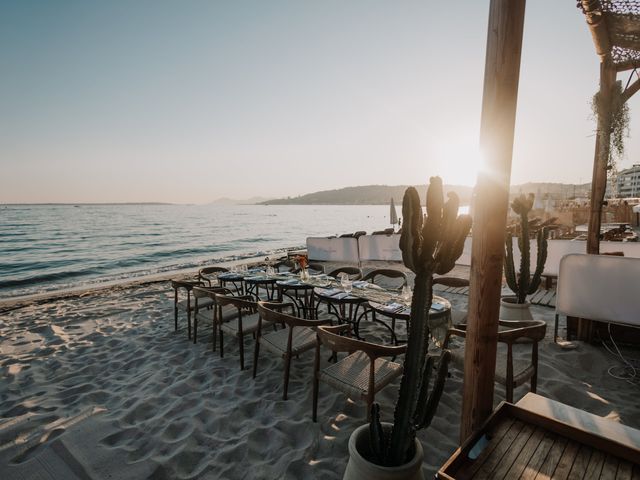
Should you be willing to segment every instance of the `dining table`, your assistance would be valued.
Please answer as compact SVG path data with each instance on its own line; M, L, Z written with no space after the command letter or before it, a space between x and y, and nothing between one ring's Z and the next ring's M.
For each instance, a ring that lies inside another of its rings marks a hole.
M376 323L388 331L394 344L398 344L407 340L397 338L396 327L398 321L408 322L411 315L411 297L398 290L385 288L365 281L354 281L350 283L351 288L345 288L340 281L325 274L310 275L291 272L268 272L264 269L254 268L246 271L226 272L218 276L222 285L232 284L239 293L250 294L259 299L259 287L266 288L268 300L288 301L295 306L298 316L309 319L318 318L320 306L325 305L327 314L335 318L337 323L347 323L351 325L356 337L360 339L360 326L363 321ZM428 318L431 336L436 345L441 345L451 324L451 304L447 299L434 295Z

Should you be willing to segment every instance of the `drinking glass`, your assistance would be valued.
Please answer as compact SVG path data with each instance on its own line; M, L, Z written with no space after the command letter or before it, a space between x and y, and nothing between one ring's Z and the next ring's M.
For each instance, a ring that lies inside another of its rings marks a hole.
M345 292L347 293L351 293L352 289L352 281L348 279L348 277L342 279L342 286L343 287Z
M273 266L267 266L266 271L266 276L269 277L274 275L275 274L275 270Z
M411 286L406 285L402 287L401 296L402 299L405 304L411 302L412 294Z

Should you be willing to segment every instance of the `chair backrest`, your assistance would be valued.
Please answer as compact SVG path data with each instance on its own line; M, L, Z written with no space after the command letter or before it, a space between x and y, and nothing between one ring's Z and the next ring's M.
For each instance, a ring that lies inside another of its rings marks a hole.
M349 266L342 266L330 272L328 276L336 278L340 273L344 273L348 275L350 280L359 280L362 278L362 274L361 270L357 267Z
M235 296L227 294L221 293L215 293L215 300L218 306L222 307L228 305L235 306L238 310L242 310L242 309L255 311L257 307L257 302L252 297L247 295L243 296Z
M640 276L640 258L635 258L604 255L570 254L563 257L560 263L556 300L556 313L593 320L640 326L640 299L638 283Z
M443 285L447 287L466 287L470 285L469 279L462 278L456 277L446 277L437 277L433 279L433 285L439 284Z
M291 303L282 303L276 302L258 301L257 306L258 312L262 320L277 323L282 323L291 328L298 326L307 327L314 327L327 324L330 320L311 320L305 319L283 312L284 308L290 308L295 309Z
M324 273L324 265L323 265L319 263L309 263L307 266L308 269L311 270L322 273Z
M375 269L368 273L362 279L366 281L371 281L371 283L388 288L400 288L406 286L408 283L407 276L403 271L392 269Z
M221 273L228 272L227 268L215 266L210 267L205 267L199 270L198 277L202 282L206 282L210 286L212 286L212 281L217 282L217 274Z
M498 341L505 343L513 343L520 339L529 339L537 342L543 340L545 336L547 326L545 320L525 320L521 321L499 320L499 326L507 328L498 332Z
M231 295L232 291L224 287L214 287L196 286L192 290L195 298L202 298L206 297L210 298L215 301L216 299L216 294Z
M358 351L362 351L371 358L375 358L385 356L393 356L401 354L406 351L406 345L392 346L376 344L341 335L340 334L350 329L350 325L339 325L335 326L320 326L317 330L317 335L321 343L328 348L335 352L347 352L352 353Z

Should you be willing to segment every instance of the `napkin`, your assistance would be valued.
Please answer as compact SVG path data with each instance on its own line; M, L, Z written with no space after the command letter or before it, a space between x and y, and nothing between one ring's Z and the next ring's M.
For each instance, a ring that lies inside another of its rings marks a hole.
M369 284L369 282L365 281L354 281L352 284L354 288L366 288Z
M431 305L431 309L439 312L445 310L445 306L439 303L434 303Z
M404 305L397 303L396 302L383 306L383 310L389 312L396 312L404 308Z

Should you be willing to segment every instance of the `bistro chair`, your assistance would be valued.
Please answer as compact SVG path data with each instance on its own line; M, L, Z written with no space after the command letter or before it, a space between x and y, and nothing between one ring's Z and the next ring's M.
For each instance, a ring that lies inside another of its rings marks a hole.
M178 331L178 311L181 310L185 311L187 315L187 328L188 338L191 339L191 315L196 307L195 301L192 301L192 291L194 287L203 285L199 280L194 281L186 280L171 280L171 284L174 291L174 315L175 331ZM203 300L199 307L202 308L213 305L213 300Z
M257 310L257 304L253 297L249 295L239 296L234 296L226 294L216 294L215 299L218 309L218 326L220 345L220 357L224 358L224 332L225 332L237 338L239 347L240 363L241 370L244 370L244 335L255 335L261 322ZM236 313L233 317L225 321L223 312L225 307L230 307L235 309ZM264 324L270 324L271 322L267 320Z
M496 370L495 381L505 385L506 391L506 402L513 403L513 389L522 385L530 379L531 392L535 393L537 386L538 358L538 342L544 339L546 331L546 323L542 320L513 321L499 320L498 345L498 350L496 358ZM465 344L451 340L455 337L466 338L466 324L461 324L449 329L442 348L451 350L453 363L462 368L464 364ZM529 358L526 352L530 347L531 353ZM519 354L514 359L514 349Z
M343 266L331 271L328 275L331 277L336 278L341 273L347 274L350 280L360 280L362 277L362 272L359 267L351 266Z
M221 273L228 272L229 270L223 267L211 266L213 267L205 267L199 270L198 275L199 280L204 284L206 283L209 287L216 287L221 286L217 276Z
M365 275L362 279L364 281L369 281L373 284L389 289L395 289L399 290L408 285L407 274L399 270L391 269L375 269Z
M317 411L319 383L321 381L348 395L352 399L367 400L367 417L369 420L371 407L375 398L375 394L399 376L403 372L402 364L387 360L381 357L392 357L406 353L406 345L396 346L380 345L347 337L340 334L349 332L351 328L347 325L321 326L317 329L318 342L316 346L314 368L313 399L312 419L317 422ZM320 344L330 349L336 354L342 352L349 353L346 357L320 370Z
M315 347L317 343L315 328L322 325L330 324L329 320L315 320L303 319L286 313L282 310L289 309L295 312L295 307L290 303L260 302L256 305L259 313L254 354L253 373L253 378L256 378L260 348L262 346L266 350L284 359L284 379L283 400L287 400L290 371L291 358ZM286 327L263 335L262 329L266 324L283 323Z
M198 322L211 322L213 327L212 350L216 351L218 321L219 317L225 322L237 317L237 309L231 305L226 305L223 307L218 307L216 300L216 294L232 295L232 291L224 287L212 287L198 286L193 288L193 293L195 300L195 307L193 327L194 333L194 344L197 340L197 336ZM211 299L212 305L202 300L206 299Z

